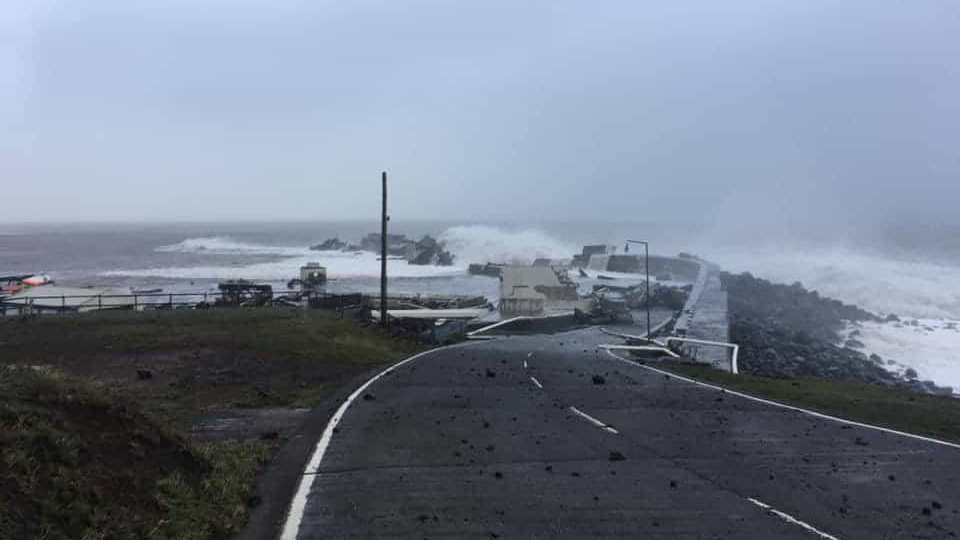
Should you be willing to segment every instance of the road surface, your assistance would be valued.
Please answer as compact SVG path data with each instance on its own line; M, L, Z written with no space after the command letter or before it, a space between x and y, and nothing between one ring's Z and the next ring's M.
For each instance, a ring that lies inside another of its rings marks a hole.
M451 347L415 358L375 381L352 401L325 442L322 460L308 468L285 530L285 538L760 538L820 539L951 538L960 528L960 449L837 422L751 400L670 377L610 356L596 346L612 340L595 329L545 336L524 336Z

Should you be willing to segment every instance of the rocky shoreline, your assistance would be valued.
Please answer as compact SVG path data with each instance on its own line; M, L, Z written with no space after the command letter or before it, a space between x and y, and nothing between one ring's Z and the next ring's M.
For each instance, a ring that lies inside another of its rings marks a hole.
M740 345L739 365L741 372L770 377L793 377L808 376L896 386L929 393L951 395L953 389L888 371L885 359L856 350L863 345L850 338L840 345L840 332L852 324L868 321L896 323L899 319L894 315L881 317L852 305L821 296L815 291L808 291L799 282L791 285L775 284L748 274L732 274L723 272L720 279L728 293L731 340Z

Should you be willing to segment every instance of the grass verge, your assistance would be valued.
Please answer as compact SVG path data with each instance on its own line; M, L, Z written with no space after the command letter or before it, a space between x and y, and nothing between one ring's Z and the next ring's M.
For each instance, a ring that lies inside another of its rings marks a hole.
M113 538L200 539L218 538L241 529L247 518L247 495L253 487L258 470L275 449L276 441L237 441L191 444L143 415L137 406L99 385L59 374L30 369L2 367L0 371L0 451L3 461L0 471L0 538L95 539Z
M244 424L252 434L215 436L216 442L188 441L178 434L196 418L231 414L240 409L314 406L372 368L414 354L423 346L324 311L279 308L108 312L0 320L0 538L93 539L135 538L208 540L240 531L245 526L258 473L297 425L282 427L272 415Z
M960 399L919 393L880 385L813 378L770 378L744 374L734 375L708 366L666 361L655 365L666 370L701 381L787 404L810 409L826 414L898 430L960 443Z
M62 372L99 381L137 400L154 418L180 426L199 412L220 408L247 408L311 406L319 403L346 382L378 365L414 354L423 346L391 336L378 328L360 325L355 321L326 311L285 308L239 308L198 310L164 310L141 312L105 312L43 317L28 320L0 319L0 364L46 365Z

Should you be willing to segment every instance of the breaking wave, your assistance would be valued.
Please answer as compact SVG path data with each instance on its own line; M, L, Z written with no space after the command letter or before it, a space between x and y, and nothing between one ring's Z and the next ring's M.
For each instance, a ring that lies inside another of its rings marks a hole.
M227 237L217 236L189 238L174 244L157 247L154 251L161 252L181 253L188 254L215 254L232 255L236 254L292 256L303 255L309 251L306 247L274 246L244 242Z
M106 272L102 275L126 277L188 279L242 279L272 281L285 281L299 275L299 268L309 262L317 262L326 267L330 278L371 277L380 276L380 262L377 256L371 253L356 253L301 250L307 251L309 255L291 257L273 262L231 265L214 265L163 267L145 269L117 270ZM414 278L441 277L462 274L463 268L455 266L447 267L411 265L402 260L388 260L388 272L391 277Z
M529 229L514 231L486 225L467 225L451 227L440 235L440 240L446 243L447 249L456 256L458 264L494 262L504 263L530 264L537 258L569 258L579 250L575 247L560 241L539 230Z
M309 262L317 262L326 267L330 278L370 277L379 276L380 264L376 254L333 251L311 251L307 246L271 245L250 242L226 236L208 236L184 239L178 243L156 247L155 252L191 255L232 255L240 259L237 263L220 265L203 264L198 260L198 265L180 265L137 269L114 269L100 274L107 276L179 279L244 279L277 281L286 280L298 275L299 267ZM391 277L412 278L444 277L465 274L467 264L489 262L516 263L530 264L536 258L568 258L576 251L574 247L558 240L539 230L529 229L514 231L491 226L468 225L451 227L438 236L455 256L456 264L448 267L411 265L401 260L389 260L388 271ZM270 255L283 258L277 261L241 261L243 256Z
M838 247L815 251L795 249L718 250L709 257L730 271L747 271L759 277L782 283L800 282L807 288L878 313L895 313L902 316L915 317L960 319L960 291L955 284L960 283L960 267L939 263L920 261L911 261L855 251L845 248Z

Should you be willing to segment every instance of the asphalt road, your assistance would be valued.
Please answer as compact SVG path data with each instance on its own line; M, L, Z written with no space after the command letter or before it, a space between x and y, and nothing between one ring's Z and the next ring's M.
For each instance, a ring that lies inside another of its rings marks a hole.
M299 528L299 538L863 538L951 538L960 528L960 449L814 417L692 384L616 359L595 347L612 339L592 329L548 336L524 336L449 348L416 358L371 384L346 410L316 471L306 471L312 479Z

